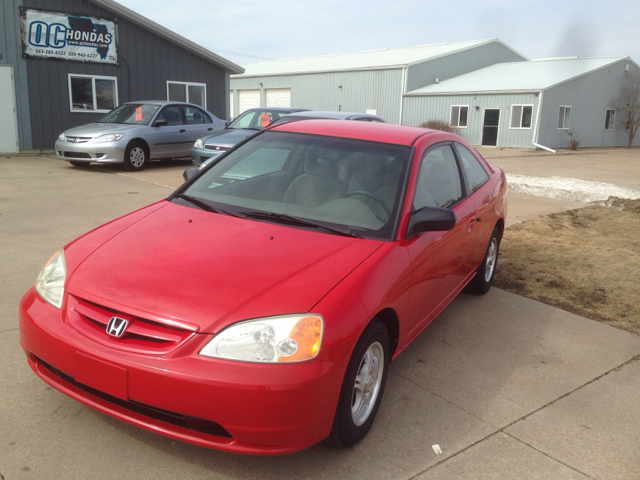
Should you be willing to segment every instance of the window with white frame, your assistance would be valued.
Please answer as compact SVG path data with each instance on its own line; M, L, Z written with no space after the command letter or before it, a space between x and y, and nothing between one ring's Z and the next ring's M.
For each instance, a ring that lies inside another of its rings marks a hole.
M114 109L118 104L117 78L113 77L86 75L68 74L68 79L70 106L71 112L108 112Z
M192 103L200 106L206 110L206 84L202 83L167 81L167 100L172 101L178 101Z
M558 125L558 129L569 129L570 125L571 111L571 106L560 106L559 113Z
M615 109L606 109L605 124L605 130L612 130L614 129L615 119L615 113L616 113Z
M530 129L532 122L532 115L533 105L512 105L511 125L510 126L511 129Z
M468 114L469 105L452 105L451 110L450 125L454 127L463 128L467 128Z

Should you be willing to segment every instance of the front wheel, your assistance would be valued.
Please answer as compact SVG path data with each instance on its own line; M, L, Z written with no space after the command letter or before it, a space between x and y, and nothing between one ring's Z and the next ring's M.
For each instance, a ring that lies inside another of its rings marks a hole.
M500 239L500 233L498 229L494 228L484 257L481 265L478 269L476 275L468 285L468 290L473 293L480 294L486 293L490 288L496 271Z
M135 141L130 143L125 150L124 161L123 165L126 170L133 171L142 170L148 162L148 154L145 145L140 142Z
M331 433L327 440L331 444L339 448L345 448L354 445L364 437L371 427L383 396L390 356L389 338L387 330L383 323L378 320L373 320L367 327L358 341L348 364L342 386Z

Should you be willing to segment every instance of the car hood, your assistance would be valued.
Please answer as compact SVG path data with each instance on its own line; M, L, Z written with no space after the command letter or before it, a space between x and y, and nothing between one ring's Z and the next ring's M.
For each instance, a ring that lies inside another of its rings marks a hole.
M248 129L230 129L227 128L220 130L213 134L202 139L204 144L209 145L227 145L232 146L240 142L246 138L259 132L259 131Z
M113 133L121 133L133 129L137 129L142 127L146 127L146 125L136 125L112 123L90 123L92 124L83 125L69 129L64 132L65 136L76 137L95 137L106 134Z
M69 293L102 306L131 315L185 322L197 325L201 332L215 333L229 324L242 320L274 315L307 312L328 292L379 247L384 242L327 234L212 213L167 202L163 205L96 248L71 274L67 288ZM90 233L84 241L92 241Z

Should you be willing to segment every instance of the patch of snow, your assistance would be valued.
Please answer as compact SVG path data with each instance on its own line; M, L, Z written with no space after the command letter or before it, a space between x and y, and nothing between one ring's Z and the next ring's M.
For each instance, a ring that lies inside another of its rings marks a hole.
M559 177L537 177L522 175L506 174L509 191L538 197L555 198L578 202L594 202L607 200L611 196L627 199L640 199L640 191L633 190L608 183L582 180L573 178Z

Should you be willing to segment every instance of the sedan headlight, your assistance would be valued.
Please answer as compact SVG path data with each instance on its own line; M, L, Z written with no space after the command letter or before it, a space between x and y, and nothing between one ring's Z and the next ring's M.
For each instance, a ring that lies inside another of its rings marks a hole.
M93 142L109 142L116 141L120 139L125 135L121 133L115 133L113 134L107 134L96 137L91 140Z
M201 138L200 138L195 141L194 146L196 148L203 148L203 142Z
M40 273L35 284L35 290L44 300L58 309L61 307L64 290L64 286L66 275L66 267L64 255L64 250L61 249L49 260Z
M67 140L66 139L65 133L61 133L59 136L59 140L63 141Z
M323 320L321 316L309 314L300 314L265 318L237 323L227 328L211 340L199 353L204 356L249 362L271 363L290 362L298 362L312 359L316 356L320 348L323 332Z

